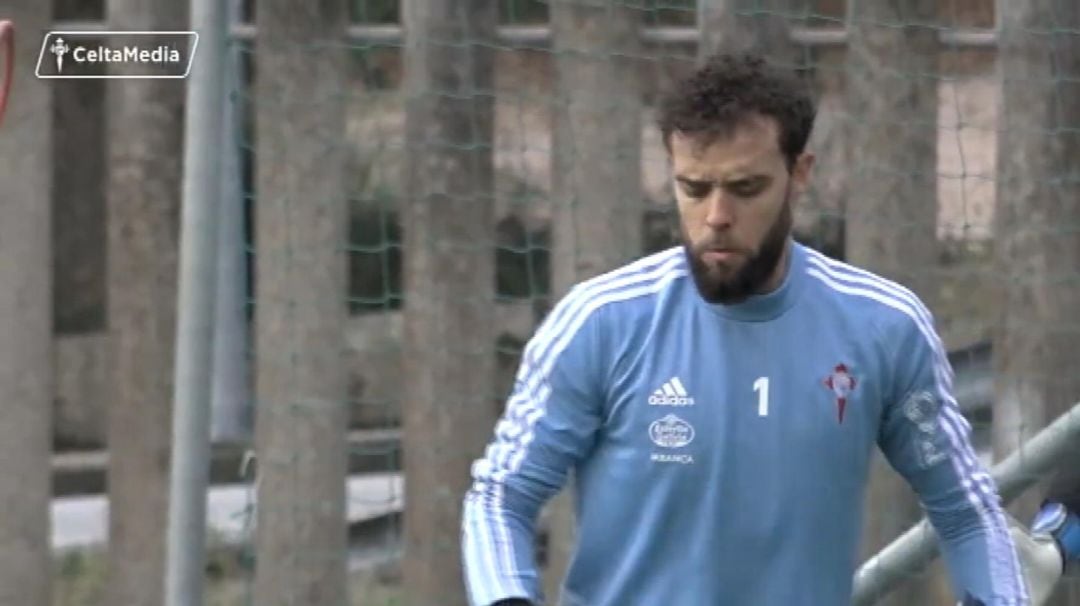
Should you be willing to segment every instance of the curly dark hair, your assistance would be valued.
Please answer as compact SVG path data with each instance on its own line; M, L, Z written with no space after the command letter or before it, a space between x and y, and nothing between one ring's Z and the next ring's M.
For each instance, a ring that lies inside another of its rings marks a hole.
M720 137L728 136L738 124L755 114L775 119L779 126L779 146L787 161L789 171L805 148L815 119L816 109L808 87L795 74L772 66L761 56L750 53L719 53L710 57L705 64L673 88L660 100L658 121L665 147L671 150L671 135L676 132L695 138L701 143L706 144Z

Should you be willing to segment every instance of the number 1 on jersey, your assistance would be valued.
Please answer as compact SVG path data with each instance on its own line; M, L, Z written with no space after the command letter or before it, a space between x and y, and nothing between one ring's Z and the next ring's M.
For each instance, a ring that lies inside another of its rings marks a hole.
M760 417L764 417L768 416L769 402L769 378L764 376L759 378L754 382L753 387L754 391L758 393L758 413Z

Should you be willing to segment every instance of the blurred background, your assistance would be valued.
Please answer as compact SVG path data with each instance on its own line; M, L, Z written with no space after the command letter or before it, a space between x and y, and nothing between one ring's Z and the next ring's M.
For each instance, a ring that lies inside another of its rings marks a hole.
M215 605L463 605L457 524L470 464L489 440L527 338L559 296L580 280L678 242L666 154L652 120L656 96L722 43L757 49L812 83L821 108L810 146L819 157L814 187L798 209L797 238L811 247L900 281L918 293L932 310L956 374L954 387L981 457L989 466L1009 455L1080 399L1080 9L1076 0L475 0L223 0L226 38L196 57L196 68L224 73L218 128L193 137L183 80L37 80L32 70L47 30L189 30L188 3L171 0L4 0L0 15L17 23L16 80L0 140L0 507L0 605L163 605L171 462L201 444L173 444L176 373L180 257L182 205L186 158L207 158L219 174L200 191L213 191L213 278L198 284L214 303L198 320L212 323L209 450L205 551L195 558L206 573L188 588ZM910 489L879 460L868 495L863 560L922 518ZM539 553L553 591L572 546L568 501L561 495L544 512ZM942 566L936 562L876 602L895 605L951 603ZM1055 479L1049 475L1009 507L1026 522ZM1054 604L1080 605L1080 580L1065 580ZM1060 453L1060 472L1080 470L1080 453Z

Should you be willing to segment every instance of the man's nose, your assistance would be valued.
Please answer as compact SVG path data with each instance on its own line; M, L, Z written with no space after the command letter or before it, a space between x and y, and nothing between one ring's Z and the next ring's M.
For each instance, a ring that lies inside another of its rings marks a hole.
M714 192L707 201L708 207L706 218L706 224L711 228L715 230L723 230L728 229L732 226L734 218L730 202L722 192Z

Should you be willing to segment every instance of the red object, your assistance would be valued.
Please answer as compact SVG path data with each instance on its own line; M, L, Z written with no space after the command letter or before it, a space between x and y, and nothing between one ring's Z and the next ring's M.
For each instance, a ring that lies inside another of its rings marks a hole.
M2 60L2 67L0 67L0 125L2 125L8 97L14 76L14 56L15 52L14 43L15 30L12 22L8 20L0 20L0 60Z
M855 387L857 382L855 378L850 374L846 366L841 363L836 366L833 371L824 381L825 386L832 390L837 399L838 419L839 423L843 423L847 400L848 396Z

